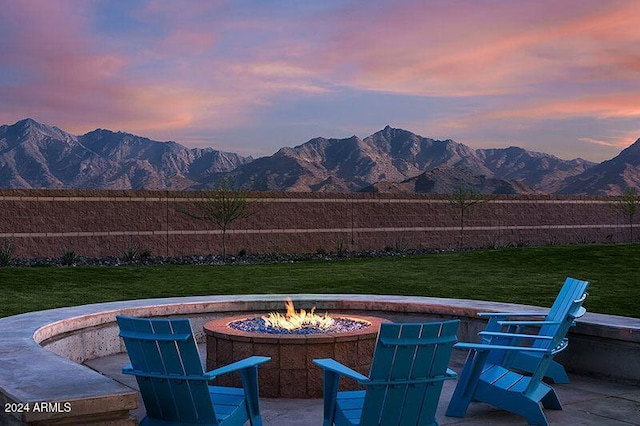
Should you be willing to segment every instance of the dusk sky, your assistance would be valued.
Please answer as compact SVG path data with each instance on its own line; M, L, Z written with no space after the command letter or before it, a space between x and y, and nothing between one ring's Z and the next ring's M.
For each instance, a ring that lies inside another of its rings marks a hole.
M411 0L226 1L0 0L0 124L11 124L27 116L78 135L97 128L125 131L163 141L173 140L190 147L207 147L254 156L270 155L280 147L299 145L314 137L366 137L388 125L436 139L451 139L475 148L517 146L569 158L582 157L596 162L611 158L640 137L640 1L564 0L537 1L491 0Z

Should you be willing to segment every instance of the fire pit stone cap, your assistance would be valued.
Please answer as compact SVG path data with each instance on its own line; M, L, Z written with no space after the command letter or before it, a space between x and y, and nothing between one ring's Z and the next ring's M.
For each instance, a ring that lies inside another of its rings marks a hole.
M379 317L356 315L351 314L331 313L332 317L345 318L367 322L371 325L359 330L336 333L310 334L273 334L249 332L235 329L227 326L232 322L264 315L261 313L245 314L221 317L208 322L203 327L205 334L221 339L247 342L264 343L294 344L319 343L327 343L343 341L350 341L362 339L370 339L376 337L381 323L390 322L390 320Z

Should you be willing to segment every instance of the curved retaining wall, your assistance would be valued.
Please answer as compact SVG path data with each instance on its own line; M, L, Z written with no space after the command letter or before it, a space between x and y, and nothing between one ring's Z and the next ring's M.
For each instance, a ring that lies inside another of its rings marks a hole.
M220 316L242 312L263 312L282 309L286 295L242 295L138 300L88 305L29 313L0 319L0 402L13 413L0 412L0 424L49 424L53 421L77 424L126 425L137 423L128 412L137 407L137 394L129 388L82 365L84 361L125 351L115 323L116 314L151 317L156 316L186 316L190 318L198 341L204 342L203 323ZM476 341L476 332L484 327L484 321L475 316L479 312L493 311L508 312L547 310L538 307L469 300L398 296L348 295L318 295L305 294L292 296L297 307L309 309L314 304L319 311L338 311L381 316L396 321L422 321L431 319L458 318L462 320L458 336L460 341ZM640 385L640 319L587 313L570 332L571 344L560 360L572 371ZM42 402L52 402L53 412L31 411L18 412L21 405L42 408Z

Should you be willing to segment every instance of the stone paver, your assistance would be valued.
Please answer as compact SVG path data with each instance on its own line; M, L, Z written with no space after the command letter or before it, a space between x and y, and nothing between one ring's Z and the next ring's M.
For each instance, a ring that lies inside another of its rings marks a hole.
M568 425L619 426L640 425L640 387L622 384L571 374L571 383L567 385L558 385L554 386L564 407L562 411L544 410L551 425ZM313 426L322 424L322 399L279 399L261 398L263 418L265 426ZM481 403L472 403L465 419L447 417L444 415L457 381L447 381L444 385L436 416L442 425L527 425L526 421L522 418ZM87 361L86 365L128 386L138 389L134 378L120 374L121 367L129 363L126 353ZM459 371L466 355L464 351L455 350L450 365L454 370ZM144 416L144 409L141 402L140 407L132 413L140 419ZM201 359L205 359L205 345L199 345Z

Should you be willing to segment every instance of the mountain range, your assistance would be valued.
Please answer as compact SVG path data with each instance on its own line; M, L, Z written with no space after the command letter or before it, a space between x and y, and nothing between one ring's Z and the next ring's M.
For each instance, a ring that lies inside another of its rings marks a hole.
M190 149L174 142L163 143L125 133L98 129L81 136L74 136L55 127L39 123L31 119L25 119L14 124L0 126L0 188L35 188L150 189L173 189L178 190L196 187L253 159L212 149Z
M608 195L620 194L628 187L640 189L640 139L612 159L598 164L581 159L564 160L552 155L513 147L498 149L475 149L452 140L436 140L420 136L406 130L387 127L363 139L354 136L342 139L315 138L295 147L282 148L272 155L255 159L213 149L188 148L176 142L160 142L127 133L98 129L77 137L56 127L25 119L11 125L0 125L0 188L40 188L151 189L189 190L214 188L221 179L232 179L238 187L256 191L350 192L355 191L420 193L450 193L461 187L472 188L481 193L502 194L541 193Z

